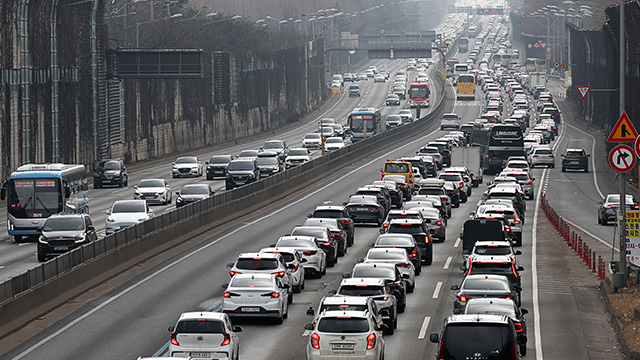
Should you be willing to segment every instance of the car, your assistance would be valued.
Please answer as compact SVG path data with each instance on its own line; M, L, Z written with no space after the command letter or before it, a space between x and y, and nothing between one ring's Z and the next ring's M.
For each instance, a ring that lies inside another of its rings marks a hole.
M433 246L432 241L429 235L429 230L423 219L394 219L389 222L389 225L386 229L385 233L392 234L410 234L414 238L420 249L422 264L425 265L431 265L433 261Z
M245 185L259 180L260 176L260 171L257 163L257 159L245 159L239 158L230 162L227 168L227 172L225 180L225 186L228 191L235 187Z
M464 314L482 314L504 315L510 317L513 322L517 335L527 335L526 319L524 315L528 314L528 310L523 308L519 308L512 299L479 298L472 298L474 299L469 299L465 308ZM526 356L526 343L519 343L520 353L522 356Z
M398 188L399 188L403 195L403 200L410 200L412 195L413 190L413 186L407 179L404 175L396 175L390 174L392 175L385 175L382 177L382 181L392 181L396 183Z
M458 172L463 176L463 180L467 183L467 196L471 196L472 188L477 187L483 182L482 170L480 168L480 173L481 174L477 175L473 173L465 166L450 166L443 170L443 172Z
M268 151L277 153L280 159L283 160L285 159L288 153L289 149L285 141L283 140L266 140L261 148L262 151L266 152Z
M352 296L324 296L320 301L316 312L312 306L307 308L306 315L314 317L313 324L316 324L320 315L328 311L357 311L370 313L374 318L376 323L379 325L383 324L382 317L372 297ZM384 273L379 273L383 279L388 274ZM343 277L351 277L348 273L343 275ZM366 267L371 267L371 265L367 263ZM363 265L365 264L356 264L356 266ZM382 265L377 268L382 269ZM393 265L390 265L393 269Z
M442 166L451 166L451 144L448 140L444 139L440 140L441 139L436 139L435 141L431 141L425 145L428 147L435 147L438 149L438 153L442 155Z
M502 215L506 219L509 231L514 238L514 246L522 246L522 222L516 209L515 208L502 205L480 205L475 212L475 217L482 216L487 216Z
M259 153L261 152L261 150L253 149L246 149L244 150L243 150L238 154L237 159L247 160L252 160L257 158Z
M216 193L214 191L209 184L186 184L180 192L176 192L176 207L178 208L191 203L211 197Z
M330 125L334 130L336 138L337 137L343 138L344 139L346 134L345 133L345 129L343 125L341 124L332 124Z
M393 93L390 93L385 99L385 105L389 106L393 105L398 106L400 105L400 98L397 94Z
M163 179L157 178L159 179L142 179L134 188L133 199L144 200L149 204L161 204L166 205L172 203L172 194L170 185Z
M498 187L496 188L490 189L486 195L486 199L480 201L479 205L485 204L489 204L488 200L510 201L517 210L519 215L521 219L523 219L526 211L526 202L523 196L520 191L515 188Z
M215 155L210 158L209 161L205 162L206 170L206 176L207 180L212 180L217 177L225 177L228 165L233 159L233 156L226 154L221 155Z
M349 97L360 97L361 95L361 90L358 84L351 84L349 88Z
M96 229L89 215L90 214L52 214L45 222L41 230L37 245L37 255L38 261L42 262L46 261L49 257L61 254L91 242L97 240Z
M403 120L399 115L395 114L388 114L385 121L386 127L388 129L390 129L398 127L402 125L403 124Z
M398 313L396 297L392 293L390 287L383 278L348 278L343 279L338 289L335 293L336 296L354 296L373 297L382 316L384 324L388 326L387 334L392 335L397 327L397 317Z
M291 148L285 160L285 168L289 168L303 164L311 160L309 150L306 148Z
M369 250L363 259L363 263L380 264L394 264L400 271L400 272L407 283L407 292L412 293L414 290L416 285L415 276L416 278L415 268L406 251L404 248L384 247L374 247Z
M476 298L498 298L518 300L520 290L515 286L511 282L504 274L499 273L497 274L470 274L465 277L460 285L455 285L451 286L451 290L456 291L454 303L454 310L463 311L469 299Z
M108 160L102 160L97 163L93 179L94 188L102 188L105 184L116 185L119 187L128 186L128 173L123 161L118 159L110 159Z
M521 360L519 351L521 344L526 344L528 338L524 335L518 335L512 320L509 316L486 314L474 314L470 315L452 315L446 318L441 335L432 332L429 339L433 343L438 344L437 359L490 359Z
M620 208L620 194L607 194L603 200L599 202L598 211L598 224L607 225L609 221L616 221L617 213ZM628 210L636 210L639 208L638 203L632 196L627 194L625 197L625 208Z
M404 122L412 122L414 121L414 117L412 111L409 109L403 109L398 112L398 113L403 119Z
M335 205L320 205L315 208L313 212L307 215L308 218L323 218L336 219L342 228L345 232L347 236L347 246L353 246L354 242L355 225L348 212L345 206Z
M537 146L530 151L528 155L528 162L532 168L543 165L551 168L555 168L555 158L552 149L548 146Z
M331 84L330 83L330 88L334 89L340 89L342 86L342 82L339 80L333 80Z
M584 149L567 149L565 153L562 156L562 171L565 172L569 169L576 170L583 170L584 172L588 172L588 159L591 155L586 153Z
M277 276L283 285L288 285L286 293L288 303L292 303L293 299L293 282L291 276L291 267L286 264L283 256L278 253L257 253L252 252L248 253L240 253L234 263L226 264L229 271L229 276L232 277L241 274L249 275L256 274L265 274Z
M514 297L519 307L521 302L520 295L521 289L521 279L520 272L524 271L524 268L515 264L510 256L486 255L476 255L469 259L469 267L464 272L467 277L470 275L485 275L489 274L494 275L504 275L510 282L515 290L518 294L518 298Z
M344 256L347 252L347 234L339 220L334 218L317 218L313 217L311 218L307 218L303 224L303 226L319 226L326 227L332 233L333 239L337 241L338 256Z
M467 182L461 173L457 172L442 172L436 177L446 181L450 181L456 184L459 189L460 193L460 200L463 204L466 202L470 193L471 189L470 178Z
M535 179L530 171L522 171L514 170L510 171L507 169L500 173L502 175L511 177L515 177L518 181L522 188L522 189L529 200L532 200L534 197L535 188L533 182Z
M305 276L308 274L313 275L317 278L319 278L326 273L326 253L318 246L318 242L315 237L307 236L281 236L276 243L271 246L273 248L285 248L299 251L302 255L302 265L305 272Z
M409 209L396 209L389 211L385 220L382 225L383 228L387 228L391 220L398 219L416 219L424 221L424 219L421 212L417 210ZM385 232L380 232L383 233Z
M345 143L342 137L333 136L335 137L330 137L325 140L325 150L328 151L335 151L341 149L345 147Z
M415 203L409 206L403 206L406 208L432 208L438 210L439 214L446 224L446 220L448 217L447 213L447 209L444 204L440 195L421 195L417 194L419 195L414 195L412 201L407 204Z
M321 149L322 147L322 136L318 133L307 133L302 139L302 146L303 148L312 149Z
M530 168L529 163L527 160L523 159L524 160L508 160L506 164L504 166L503 171L512 171L510 170L519 171L530 171Z
M339 244L337 240L326 226L296 226L291 232L290 236L311 236L315 238L320 248L327 254L326 261L327 266L332 267L338 262Z
M403 204L403 194L399 188L398 184L393 181L387 180L378 180L373 182L367 187L373 187L371 186L386 188L386 191L389 193L391 201L391 206L398 208L401 208Z
M447 221L437 209L429 210L431 209L425 209L420 211L429 230L429 234L433 241L444 242L446 241L446 229Z
M427 146L420 148L420 150L416 151L416 155L419 156L431 156L432 160L435 162L436 168L437 169L441 169L444 165L444 159L442 155L439 151L439 148L434 146Z
M178 157L173 164L172 169L172 178L183 177L187 177L191 176L195 177L199 177L203 175L203 166L196 156L185 156L181 157Z
M410 275L403 275L399 269L399 267L392 263L378 263L374 262L368 263L364 262L355 264L352 272L343 274L342 278L374 278L383 279L389 286L393 295L396 297L399 313L405 312L406 304L406 298L408 290L406 278Z
M442 115L440 123L440 129L443 130L446 128L455 128L456 130L460 128L461 123L461 119L457 114L453 113L446 113Z
M237 274L232 277L223 294L222 303L220 312L227 314L230 318L243 317L258 318L262 317L275 318L277 324L281 324L288 316L289 304L287 300L288 294L290 290L288 285L283 284L279 276L268 274Z
M379 203L377 197L373 195L351 195L348 202L343 204L346 208L350 218L356 223L375 223L380 226L384 221L386 214L386 210L384 206Z
M199 359L216 359L221 357L231 360L239 360L239 339L237 333L242 332L242 327L232 325L231 321L227 315L222 313L205 311L199 311L197 312L186 312L181 314L176 324L168 329L171 333L168 351L169 356L183 358L190 356L196 357Z
M414 266L415 276L420 275L422 267L421 251L414 238L409 234L402 234L397 233L393 234L380 234L374 242L369 245L375 248L399 248L405 250L409 259ZM416 284L412 284L408 289L409 292L413 292L414 286Z
M468 254L463 254L464 262L463 266L468 269L469 263L469 259L474 256L479 255L483 256L486 255L492 255L509 256L515 264L517 260L516 256L523 254L520 250L514 250L512 242L506 241L476 241L470 253Z
M446 194L450 197L451 201L451 205L456 208L460 206L460 194L461 190L457 184L451 181L445 181L443 187L445 190Z
M271 253L280 254L284 260L288 269L290 270L290 277L292 289L294 293L300 293L305 287L305 273L303 263L305 262L300 251L285 247L280 248L276 247L268 247L260 250L260 253Z
M358 73L357 78L358 81L363 81L361 80L367 81L368 79L368 77L366 73L362 72L360 73Z
M377 74L375 75L374 76L374 83L379 83L377 82L385 83L386 79L386 77L382 74Z
M383 206L385 211L384 215L386 218L386 214L391 208L391 197L386 187L372 186L367 185L357 189L354 195L371 195L376 196L379 203Z
M426 160L424 157L418 156L406 156L404 157L400 157L399 160L402 161L406 161L410 163L411 163L413 169L417 169L419 171L422 178L427 178L429 174L427 169L427 165L425 161Z
M367 311L327 311L319 316L316 324L307 324L304 329L310 332L306 348L306 360L335 359L365 359L384 360L385 344L383 335L386 325L379 325L372 314Z
M116 200L110 209L106 211L107 216L105 222L105 234L110 235L116 231L152 218L154 214L153 210L149 208L146 200Z
M259 172L261 178L270 176L284 171L284 164L282 160L279 156L277 152L271 151L263 151L258 154L256 161L258 166Z

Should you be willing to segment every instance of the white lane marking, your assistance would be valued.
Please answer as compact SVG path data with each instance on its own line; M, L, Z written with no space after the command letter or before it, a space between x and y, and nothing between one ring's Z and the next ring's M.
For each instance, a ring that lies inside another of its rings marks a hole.
M457 238L455 242L453 247L456 248L460 245L461 239L459 238Z
M448 269L452 260L452 257L448 257L443 268L444 270Z
M126 188L122 188L122 189L115 190L110 193L114 194L128 191L131 189Z
M597 236L573 222L565 218L562 219L572 226L583 232L609 248L610 248L614 247L609 243L604 240L601 239ZM619 253L619 248L615 246L614 250Z
M141 285L147 282L180 263L188 260L197 254L243 230L252 225L274 216L287 209L333 186L337 183L369 166L374 163L386 158L393 153L415 145L415 144L424 142L423 139L433 135L439 130L434 130L424 136L399 147L389 151L377 157L357 168L352 170L329 183L321 187L297 200L290 203L264 216L250 222L191 252L170 263L102 302L92 309L78 317L16 356L13 360L18 360L23 358L32 352L50 341L80 322Z
M598 184L596 168L595 161L595 147L596 141L594 137L590 134L570 124L566 124L563 120L563 124L565 124L570 127L590 137L591 137L592 141L591 158L592 163L591 167L593 175L594 183L595 186L597 191L601 198L605 197Z
M427 331L430 320L430 316L426 316L423 321L418 337L418 339L424 339L426 335L426 331Z
M432 297L433 299L437 299L439 296L440 291L442 287L443 282L438 282L433 293Z
M531 256L532 272L532 288L534 312L534 338L536 354L536 360L543 360L541 338L540 319L539 302L538 283L537 260L537 233L538 217L540 206L540 202L536 200L536 205L534 211L532 230L532 252ZM539 185L537 193L537 199L541 198L542 190L542 184ZM544 169L542 177L545 178L548 169Z
M30 244L25 243L21 243L17 245L20 247L25 246Z
M0 266L0 270L1 269L5 268L5 266Z

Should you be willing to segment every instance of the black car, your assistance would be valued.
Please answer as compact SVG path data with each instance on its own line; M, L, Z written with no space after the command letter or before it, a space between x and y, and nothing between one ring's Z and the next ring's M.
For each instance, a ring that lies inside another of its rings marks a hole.
M388 191L384 188L373 186L359 187L354 195L369 195L376 196L379 202L385 209L385 216L391 208L391 197Z
M464 311L469 299L478 298L491 298L510 299L516 301L519 291L510 281L507 277L501 274L472 274L465 277L461 285L455 285L451 286L451 290L457 291L454 303L454 310Z
M278 153L273 151L263 151L258 154L257 160L256 159L260 173L260 177L267 177L278 173L284 170L284 164L283 160L279 157Z
M42 233L38 241L37 254L38 261L43 262L49 257L61 254L88 243L97 240L96 230L89 215L87 214L56 214L49 217L42 227Z
M96 166L93 182L94 182L94 188L101 188L105 185L116 185L119 187L128 186L128 173L123 161L121 160L100 160Z
M354 242L354 236L355 228L354 223L345 207L337 205L321 205L316 207L313 213L307 215L308 218L330 218L337 219L342 228L347 234L347 246L352 246Z
M226 175L225 184L227 190L233 189L235 187L245 185L256 181L260 178L259 169L256 159L237 159L231 161L228 166Z
M307 218L302 226L320 226L327 227L336 241L338 249L338 256L344 256L347 252L347 235L345 231L337 219L333 218Z
M373 182L370 186L385 187L389 193L391 200L391 205L397 208L401 208L403 204L403 193L399 188L398 184L393 181L387 180L386 181L382 180L378 180Z
M443 159L443 166L451 166L451 148L449 143L448 142L440 141L431 141L425 146L430 147L436 147L440 150L438 152L442 155Z
M210 158L208 162L205 162L206 166L206 174L207 180L212 180L216 177L225 177L226 175L227 168L229 164L234 158L230 155L215 155Z
M397 233L409 234L412 235L419 247L421 252L421 259L423 264L427 265L431 265L433 260L433 246L426 223L422 220L410 219L394 219L389 222L389 225L386 229L386 233L392 234Z
M456 207L456 208L460 206L460 189L454 182L450 181L445 181L445 182L443 186L445 190L447 195L451 198L452 207Z
M379 235L375 242L370 244L371 247L386 247L401 248L407 251L408 256L415 268L415 275L420 275L422 266L422 253L414 238L408 234L403 234L394 233L390 234L383 234Z
M384 221L386 212L384 206L379 203L377 197L372 195L352 195L348 202L344 203L351 219L357 223L374 223L381 225Z
M398 267L393 264L373 263L359 263L354 266L351 274L347 273L343 274L343 278L382 278L391 290L391 292L396 298L398 302L398 312L400 313L404 312L406 305L407 285L398 268Z
M201 183L199 184L188 184L184 186L180 192L176 192L176 208L178 208L191 203L208 198L214 195L215 193L211 186L205 183Z
M588 172L588 163L590 155L586 153L584 149L567 149L565 153L562 156L562 172L566 172L567 169L582 170L585 172Z

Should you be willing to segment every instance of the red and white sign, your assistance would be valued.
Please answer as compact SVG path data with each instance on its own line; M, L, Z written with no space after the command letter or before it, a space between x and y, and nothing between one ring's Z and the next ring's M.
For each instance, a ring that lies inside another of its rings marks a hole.
M636 156L632 148L626 145L616 145L611 151L609 155L609 162L611 166L615 171L620 172L628 172L635 166L636 162Z
M636 138L634 145L634 149L636 153L637 156L640 157L640 136Z
M585 99L591 88L591 86L576 86L576 88L583 99Z

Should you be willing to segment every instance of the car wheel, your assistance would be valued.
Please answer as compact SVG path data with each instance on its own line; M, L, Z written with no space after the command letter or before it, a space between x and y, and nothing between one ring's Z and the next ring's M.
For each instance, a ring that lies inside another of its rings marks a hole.
M601 224L604 226L608 225L608 220L604 217L603 216Z
M300 289L303 290L305 289L305 285L304 280L300 286Z
M407 293L413 293L415 288L415 280L413 285L411 285L407 284Z
M395 328L393 327L393 323L392 321L388 321L386 322L387 328L384 332L383 331L384 335L393 335L394 333Z
M588 173L588 167L585 167L584 170L585 173Z
M552 163L551 168L555 168L555 164L553 164Z
M23 241L23 237L20 235L14 235L14 242L17 243L21 243Z
M326 265L325 268L324 267L320 274L322 275L326 275Z
M101 184L94 182L94 189L101 188L102 186Z
M602 224L601 218L599 214L598 214L597 218L597 222L598 224Z
M118 187L121 188L122 188L124 184L122 179L121 178L118 184Z
M38 261L41 262L45 262L46 260L46 255L39 252L37 254Z
M521 356L526 356L527 351L526 348L526 344L521 344L519 345L520 349L520 352Z
M418 276L421 274L421 265L420 265L416 267L415 270L415 275Z
M280 317L276 318L275 323L279 325L279 324L283 324L284 320L284 315L283 313Z
M433 258L433 254L430 254L424 263L429 266L432 265Z
M346 253L346 248L340 247L338 250L338 256L344 256Z
M462 195L461 197L461 201L462 203L466 203L467 202L467 198L466 193L463 192L461 195Z
M398 313L404 313L406 306L406 302L402 302L404 303L398 305Z
M529 200L533 200L534 199L534 195L532 192L528 197Z
M566 172L566 168L563 166L562 168L562 172Z
M287 300L288 304L291 304L293 301L293 292L289 292Z
M302 285L300 284L298 285L293 287L293 292L296 293L301 293L302 287Z

